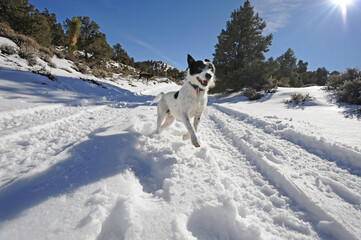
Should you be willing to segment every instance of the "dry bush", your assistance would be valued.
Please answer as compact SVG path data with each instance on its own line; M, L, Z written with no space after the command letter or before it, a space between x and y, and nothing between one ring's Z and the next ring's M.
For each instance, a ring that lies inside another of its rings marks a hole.
M5 23L0 23L0 36L2 36L8 38L18 45L20 48L19 52L19 56L27 60L32 67L32 64L36 64L36 56L38 56L45 61L49 63L52 56L57 53L56 49L53 47L44 47L40 45L32 38L28 36L21 34L17 33L11 29L11 27Z
M48 63L49 66L53 68L57 68L57 66L54 62L50 60Z
M112 73L111 69L104 69L96 67L95 66L92 70L93 75L96 77L100 78L113 77L113 71Z
M64 68L60 68L60 69L65 71L69 73L73 73L70 69Z
M23 43L25 44L20 45L20 48L19 53L18 53L20 57L27 60L30 66L32 66L36 65L37 61L36 60L36 48L34 48L34 46Z
M291 99L286 102L289 103L293 103L297 104L301 103L304 104L305 102L314 100L314 97L311 97L308 93L306 94L297 93L293 93L290 95Z
M3 44L5 45L0 45L0 49L1 53L8 55L11 55L16 53L16 51L15 47L12 46L7 44Z
M264 95L262 93L258 92L254 89L250 88L246 88L248 89L245 89L244 94L243 92L244 96L248 97L249 100L257 100L263 97Z
M44 66L42 67L41 67L37 69L33 69L32 71L33 73L41 75L47 77L51 80L53 81L56 80L55 76L54 76L47 70L45 66Z
M65 55L62 51L56 50L55 49L54 53L58 58L63 59L65 58Z

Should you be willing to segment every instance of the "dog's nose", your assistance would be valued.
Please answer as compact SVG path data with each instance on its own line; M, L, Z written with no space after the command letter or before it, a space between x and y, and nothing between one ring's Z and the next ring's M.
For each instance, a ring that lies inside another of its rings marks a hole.
M207 80L211 79L212 75L207 73L206 75L205 73L205 77Z

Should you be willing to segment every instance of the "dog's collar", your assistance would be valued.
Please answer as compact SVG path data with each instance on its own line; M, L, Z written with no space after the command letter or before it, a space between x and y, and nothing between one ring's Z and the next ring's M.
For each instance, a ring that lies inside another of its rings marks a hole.
M197 85L195 84L191 84L193 83L189 82L192 87L196 90L196 94L198 95L200 90L201 91L205 91L205 90L201 88Z

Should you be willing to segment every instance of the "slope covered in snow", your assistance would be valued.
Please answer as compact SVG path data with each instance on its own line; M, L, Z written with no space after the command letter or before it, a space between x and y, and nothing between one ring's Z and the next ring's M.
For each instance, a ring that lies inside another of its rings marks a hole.
M258 101L250 102L241 97L234 96L220 99L212 97L200 123L199 132L202 147L194 148L189 141L181 141L186 128L179 121L161 135L155 135L156 107L148 104L159 92L177 90L179 85L155 82L146 85L129 77L117 76L113 79L99 79L76 72L69 61L53 58L58 68L45 67L57 78L53 81L44 76L28 72L28 65L16 55L0 57L0 239L248 239L361 239L361 140L357 134L361 129L360 121L357 115L351 115L350 106L338 105L332 101L332 97L318 87L298 89L281 88L274 94L267 95ZM293 92L308 93L316 99L303 105L285 103ZM96 80L101 86L78 78Z

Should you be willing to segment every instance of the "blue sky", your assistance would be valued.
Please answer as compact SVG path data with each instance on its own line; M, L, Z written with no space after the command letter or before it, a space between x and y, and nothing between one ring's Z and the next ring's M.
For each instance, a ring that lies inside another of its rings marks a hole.
M214 47L217 42L217 37L230 19L230 13L235 9L240 7L244 1L236 0L184 0L180 1L168 0L65 0L58 1L51 0L29 0L40 10L46 9L56 14L58 21L62 23L66 19L75 16L88 16L100 25L100 31L106 34L108 43L112 46L116 43L120 43L130 56L137 61L152 60L162 60L184 71L187 67L186 56L189 52L195 59L213 59ZM293 49L297 58L309 62L308 69L315 70L319 67L325 67L330 71L337 70L343 72L349 67L357 67L361 70L361 0L351 0L344 15L345 9L330 0L250 0L251 4L267 24L264 34L272 33L274 36L272 45L266 57L278 57L289 48Z

